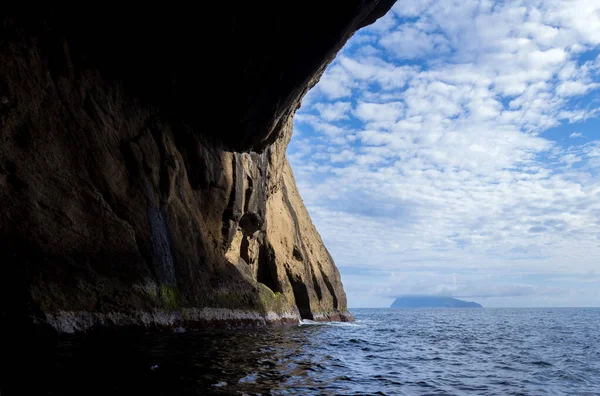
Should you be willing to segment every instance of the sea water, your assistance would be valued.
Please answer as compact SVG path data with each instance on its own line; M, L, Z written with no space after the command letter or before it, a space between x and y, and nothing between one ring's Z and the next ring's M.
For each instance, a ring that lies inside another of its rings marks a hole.
M38 394L58 394L201 395L212 394L393 395L600 395L600 309L587 308L485 309L352 309L356 322L318 324L307 320L298 326L160 334L109 336L67 337L33 355L22 388L23 392L35 388Z

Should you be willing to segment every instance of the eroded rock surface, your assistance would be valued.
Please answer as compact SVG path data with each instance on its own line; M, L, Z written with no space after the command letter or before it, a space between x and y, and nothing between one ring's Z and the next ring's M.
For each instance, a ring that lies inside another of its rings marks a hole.
M302 318L317 320L350 320L340 276L300 198L285 153L292 131L292 119L303 95L313 86L341 46L357 29L383 15L393 1L304 2L292 11L281 5L209 6L201 18L181 12L176 18L156 12L132 18L118 13L106 16L86 14L74 19L61 14L40 18L3 16L0 45L0 266L2 320L14 327L56 330L69 333L104 326L141 326L149 328L171 328L229 324L293 323ZM214 26L204 23L211 18L218 20Z

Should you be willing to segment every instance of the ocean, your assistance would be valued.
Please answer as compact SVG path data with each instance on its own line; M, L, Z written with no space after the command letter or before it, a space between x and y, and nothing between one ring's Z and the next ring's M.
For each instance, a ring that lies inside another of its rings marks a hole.
M357 321L351 323L320 323L304 322L298 326L160 334L109 336L67 337L46 348L37 349L38 354L31 361L20 389L24 392L36 388L36 394L69 395L103 394L154 395L234 395L238 394L311 395L600 395L600 308L569 308L503 309L486 308L482 309L351 309Z

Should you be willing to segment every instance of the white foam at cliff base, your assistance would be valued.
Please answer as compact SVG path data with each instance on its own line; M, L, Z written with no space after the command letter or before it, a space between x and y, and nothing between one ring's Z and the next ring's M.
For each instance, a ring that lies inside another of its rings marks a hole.
M140 325L148 327L154 325L165 327L173 327L177 325L176 331L186 330L178 324L187 322L206 322L249 321L262 325L283 320L287 323L300 320L299 315L292 312L287 312L280 315L273 312L265 314L254 312L221 308L185 308L180 311L168 311L160 309L149 311L133 311L125 313L119 312L100 313L81 311L58 311L46 314L46 322L60 333L71 334L97 327L108 326L112 327L133 326Z
M349 322L331 322L315 321L306 319L302 319L298 325L299 326L325 326L348 327L362 327L363 325L357 323Z

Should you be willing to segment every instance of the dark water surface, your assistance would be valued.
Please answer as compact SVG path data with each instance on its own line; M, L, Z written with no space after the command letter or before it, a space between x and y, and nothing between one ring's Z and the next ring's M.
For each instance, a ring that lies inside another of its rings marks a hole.
M42 357L31 362L22 389L37 387L37 394L128 394L133 395L228 394L417 395L542 395L551 394L580 395L600 395L600 309L564 309L449 309L351 310L356 318L356 323L309 324L287 327L138 336L69 338L45 350Z

